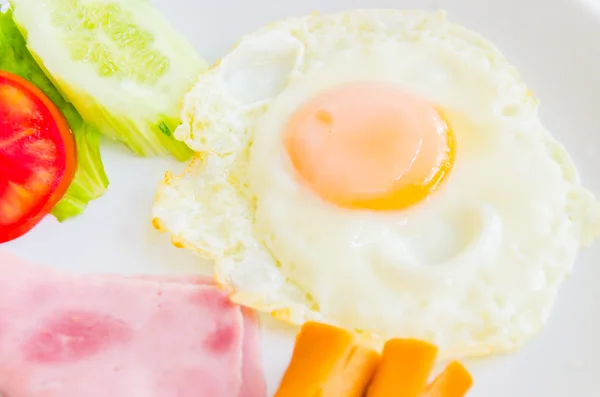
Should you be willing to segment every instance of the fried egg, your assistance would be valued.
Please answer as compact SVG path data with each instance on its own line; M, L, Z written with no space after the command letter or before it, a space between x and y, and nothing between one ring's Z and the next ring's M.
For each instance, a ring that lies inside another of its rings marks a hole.
M331 15L314 15L276 22L246 36L215 67L203 74L184 100L181 125L174 134L198 153L183 176L168 175L159 187L153 211L155 227L171 233L173 244L189 248L214 261L216 280L231 291L233 300L296 324L309 320L326 322L355 331L376 347L390 337L414 337L437 344L443 357L483 355L515 349L539 331L547 319L560 285L570 273L578 251L600 234L600 205L591 193L581 187L576 169L561 145L545 129L538 116L538 101L495 47L475 33L447 21L444 12L357 10Z

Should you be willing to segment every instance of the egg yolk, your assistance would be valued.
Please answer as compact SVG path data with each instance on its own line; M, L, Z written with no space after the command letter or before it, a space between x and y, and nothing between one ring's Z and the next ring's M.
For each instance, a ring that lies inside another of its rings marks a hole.
M311 189L323 199L343 207L378 210L393 210L405 208L426 198L440 183L452 168L455 152L455 136L440 111L429 102L399 87L387 83L365 82L341 86L322 93L298 108L289 121L283 136L284 144L293 165L300 176Z

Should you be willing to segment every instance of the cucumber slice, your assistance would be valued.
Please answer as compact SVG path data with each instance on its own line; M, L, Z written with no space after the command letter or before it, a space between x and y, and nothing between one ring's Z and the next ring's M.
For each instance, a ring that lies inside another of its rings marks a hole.
M172 133L180 122L179 111L183 96L207 65L183 36L175 32L163 16L146 0L11 0L14 19L27 40L28 48L65 96L70 100L87 122L92 124L105 134L124 142L135 152L144 156L171 154L182 161L192 154L186 145L174 139Z

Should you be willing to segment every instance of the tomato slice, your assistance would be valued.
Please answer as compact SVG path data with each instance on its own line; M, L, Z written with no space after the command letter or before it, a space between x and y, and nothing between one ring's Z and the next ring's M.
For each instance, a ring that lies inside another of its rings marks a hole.
M26 233L32 228L47 214L62 197L73 179L76 167L76 151L75 142L67 122L60 111L44 93L26 80L12 74L0 71L0 243L12 240Z

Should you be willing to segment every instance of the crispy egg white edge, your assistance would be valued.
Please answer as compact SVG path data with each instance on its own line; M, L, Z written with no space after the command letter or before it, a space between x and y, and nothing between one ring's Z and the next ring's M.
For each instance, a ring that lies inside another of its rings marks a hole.
M328 322L309 299L289 300L289 296L302 297L302 291L283 276L275 282L280 290L277 296L254 292L248 292L245 287L235 284L223 263L222 253L212 247L194 245L189 237L176 223L171 222L171 215L180 212L176 204L178 192L184 197L192 180L205 165L205 156L196 153L196 156L182 175L176 177L168 172L158 189L153 212L154 216L153 224L158 230L171 233L171 240L174 246L193 250L201 256L215 261L215 276L218 282L231 293L232 299L236 302L266 312L270 312L275 318L298 325L308 320ZM552 139L548 133L549 142L555 149L558 160L566 175L570 175L576 191L587 198L586 202L590 204L579 208L578 219L591 219L581 237L582 245L589 245L598 233L600 213L600 209L590 193L578 187L578 175L568 155L560 144ZM194 126L198 124L194 111L203 94L192 89L185 97L182 113L183 124L176 133L177 138L186 142L190 147L201 152L219 153L219 145L195 140ZM438 13L437 17L443 19L447 29L452 29L454 35L467 36L465 40L476 43L481 48L485 48L504 71L511 74L520 82L517 72L506 61L497 49L478 35L460 26L445 22L444 13ZM459 346L455 349L441 351L441 357L480 356L514 349L522 344L524 340L517 343L508 342L502 346L489 346L481 345ZM357 330L367 344L379 348L386 339L385 335L363 333ZM243 37L238 43L288 23L290 20L273 23L260 29L254 33ZM401 11L366 11L370 13L376 12L410 14L424 19L431 18L434 14L418 11L413 12ZM306 21L313 16L296 18L291 21ZM214 73L220 62L215 65L208 73ZM223 59L235 52L236 46ZM531 95L531 100L537 104L537 100ZM348 13L339 13L338 17ZM237 142L242 147L245 143Z

